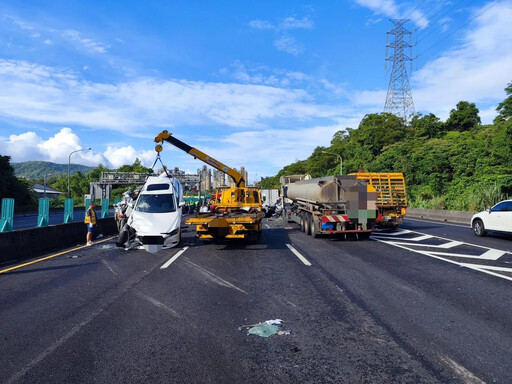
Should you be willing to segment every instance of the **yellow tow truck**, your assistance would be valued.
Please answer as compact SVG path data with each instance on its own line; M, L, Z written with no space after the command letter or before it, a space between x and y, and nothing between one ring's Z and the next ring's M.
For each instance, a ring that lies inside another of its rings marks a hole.
M161 144L156 145L155 149L159 154L163 149L162 145L164 141L169 143L218 170L222 171L234 180L236 187L219 189L215 194L216 199L211 210L205 213L199 212L193 217L186 220L185 225L196 225L197 237L202 240L235 239L245 239L256 240L260 237L262 230L262 202L259 188L246 187L246 182L242 174L195 148L179 140L166 130L156 136L154 141Z
M407 212L407 199L405 182L403 173L369 173L361 171L356 173L349 174L354 175L359 179L365 180L377 190L377 204L378 214L376 224L388 227L397 227L403 223L403 218Z

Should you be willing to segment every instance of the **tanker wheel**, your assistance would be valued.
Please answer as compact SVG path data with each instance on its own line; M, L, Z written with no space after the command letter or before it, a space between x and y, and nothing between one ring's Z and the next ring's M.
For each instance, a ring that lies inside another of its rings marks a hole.
M301 231L304 232L305 232L305 215L303 212L300 216L300 221Z
M304 231L306 234L307 235L311 235L311 216L309 213L305 213L304 216Z
M313 238L318 238L319 236L318 223L312 218L314 217L310 217L311 219L310 225L311 227L311 234Z

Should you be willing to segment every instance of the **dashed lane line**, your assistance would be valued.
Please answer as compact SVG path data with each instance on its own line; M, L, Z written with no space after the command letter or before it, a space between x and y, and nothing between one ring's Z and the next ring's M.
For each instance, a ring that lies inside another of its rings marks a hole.
M290 244L286 244L286 245L294 254L295 255L307 266L311 266L312 264L302 255Z
M0 269L0 274L9 272L27 266L47 260L66 254L72 252L85 248L87 248L92 247L90 246L85 245L77 247L61 252L48 256L25 263L8 268L1 270ZM113 238L111 237L101 240L93 242L95 243L91 246L101 243L109 240Z
M178 252L170 259L164 264L159 268L161 269L165 269L167 268L184 253L189 247L188 245Z

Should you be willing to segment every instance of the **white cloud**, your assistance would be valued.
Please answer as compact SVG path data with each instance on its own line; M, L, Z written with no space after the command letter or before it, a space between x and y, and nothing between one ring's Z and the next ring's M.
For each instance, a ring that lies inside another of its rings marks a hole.
M274 44L277 50L297 56L304 51L303 47L297 43L296 39L291 35L289 31L301 29L311 29L314 27L314 23L306 17L299 19L288 17L275 25L267 21L261 20L252 20L247 24L252 28L262 30L269 30L274 31L275 35Z
M330 105L317 105L312 102L312 96L302 89L287 89L260 85L205 82L148 78L117 84L92 83L82 80L65 70L42 66L20 61L0 60L0 117L24 121L65 125L79 125L87 127L120 131L128 135L144 135L148 128L170 123L176 125L221 124L233 127L263 127L268 120L289 118L306 119L321 117L338 116L340 112ZM290 73L290 77L300 77L299 73Z
M123 165L132 165L137 157L145 166L151 166L154 161L155 157L155 150L138 151L134 149L131 145L123 147L118 147L108 146L106 151L104 153L105 157L114 168L118 168Z
M294 37L288 34L282 34L276 38L274 42L274 46L280 51L288 53L296 56L303 52L303 48L297 43Z
M155 152L151 150L135 150L131 145L122 147L116 146L108 146L104 153L99 153L93 148L89 151L82 143L82 141L76 133L70 128L65 127L61 129L58 133L46 139L44 139L34 132L27 132L17 135L11 135L6 139L0 141L0 154L11 156L12 162L20 162L32 160L48 161L63 164L67 164L71 156L71 163L78 163L92 166L96 166L101 163L109 167L116 168L126 164L131 165L138 157L144 165L151 166L155 158Z
M411 78L411 83L416 109L434 113L443 119L447 117L451 109L461 100L483 104L498 103L504 99L504 89L511 79L512 57L512 30L509 23L512 18L512 3L508 1L498 1L487 5L474 13L475 20L471 22L467 33L463 37L460 46L445 52L438 58L428 63L421 69L413 74ZM492 119L485 120L482 114L482 120L489 123ZM490 117L488 112L485 117Z
M429 22L425 15L420 10L406 6L401 6L394 0L353 0L358 4L373 11L377 15L382 15L393 18L403 19L407 18L413 20L419 28L424 28L428 26ZM373 21L373 18L369 19Z
M108 47L104 44L100 42L95 41L92 39L83 37L81 33L75 30L69 29L70 30L65 30L61 32L62 37L74 42L78 43L85 48L92 51L99 53L105 53Z

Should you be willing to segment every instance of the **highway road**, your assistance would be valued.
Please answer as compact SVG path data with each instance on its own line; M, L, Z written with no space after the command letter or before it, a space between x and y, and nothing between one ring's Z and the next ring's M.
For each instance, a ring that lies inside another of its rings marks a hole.
M407 219L401 230L393 233L375 233L370 240L312 238L280 219L265 219L262 239L254 244L231 242L219 244L197 242L191 229L187 230L179 247L153 254L140 250L127 251L114 247L114 239L105 239L91 247L78 247L46 260L0 274L0 367L0 382L7 383L141 383L508 383L512 380L512 238L496 236L476 238L467 227ZM280 333L265 338L248 332L251 325L274 319L281 319Z

